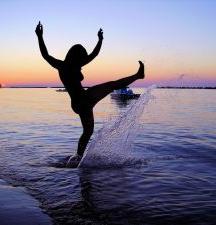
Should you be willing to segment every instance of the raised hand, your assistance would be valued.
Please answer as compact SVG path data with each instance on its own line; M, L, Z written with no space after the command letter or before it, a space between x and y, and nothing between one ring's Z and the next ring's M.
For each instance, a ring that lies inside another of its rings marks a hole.
M40 20L38 24L36 27L35 31L38 37L41 36L42 38L43 32L43 27L41 23L40 24Z
M103 31L100 27L100 30L98 32L98 36L99 40L103 40Z

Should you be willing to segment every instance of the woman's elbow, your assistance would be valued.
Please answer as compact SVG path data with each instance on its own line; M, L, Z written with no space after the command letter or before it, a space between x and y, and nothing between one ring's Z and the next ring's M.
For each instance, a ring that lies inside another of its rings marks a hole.
M42 53L42 57L47 61L48 61L50 56L48 56L50 55L46 53Z

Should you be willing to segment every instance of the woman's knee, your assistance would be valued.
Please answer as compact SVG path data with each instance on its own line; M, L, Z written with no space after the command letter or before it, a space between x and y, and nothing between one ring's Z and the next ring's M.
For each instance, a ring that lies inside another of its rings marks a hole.
M121 84L120 80L115 80L117 81L111 81L111 85L113 90L116 90L122 88L122 82Z
M86 128L84 128L83 133L83 135L87 136L88 137L89 137L93 134L94 130L94 126L90 126Z
M117 89L118 83L117 81L111 81L110 80L109 85L110 90L114 90Z

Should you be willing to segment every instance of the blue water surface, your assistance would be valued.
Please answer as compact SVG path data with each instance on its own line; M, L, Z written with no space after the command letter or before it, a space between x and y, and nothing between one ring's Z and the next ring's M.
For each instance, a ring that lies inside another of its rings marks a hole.
M0 177L15 185L23 186L27 188L30 194L39 200L43 209L52 217L55 224L124 225L151 225L158 224L171 225L175 224L214 225L216 220L216 172L215 168L216 162L216 90L166 89L156 89L151 92L156 97L147 105L139 121L140 127L131 149L135 156L146 159L140 164L133 164L121 167L97 168L81 168L73 169L56 167L55 165L69 155L75 154L78 140L82 130L78 116L71 111L69 98L66 93L59 93L52 89L5 89L0 90L1 111L0 124ZM135 100L125 101L118 101L107 96L95 108L95 133L111 118L118 117L121 113L126 111ZM143 89L134 89L138 93L142 93Z

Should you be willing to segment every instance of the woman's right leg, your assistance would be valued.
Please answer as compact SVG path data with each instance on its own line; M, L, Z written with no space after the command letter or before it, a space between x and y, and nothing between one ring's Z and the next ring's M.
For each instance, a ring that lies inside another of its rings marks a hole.
M78 145L77 154L82 157L88 143L92 134L93 134L94 126L94 122L93 109L89 109L79 114L83 128L83 132L79 140Z

